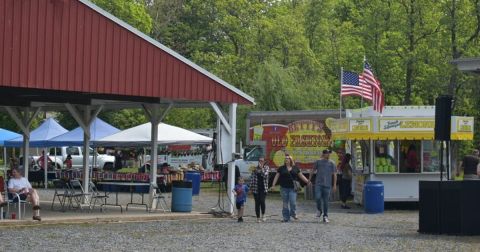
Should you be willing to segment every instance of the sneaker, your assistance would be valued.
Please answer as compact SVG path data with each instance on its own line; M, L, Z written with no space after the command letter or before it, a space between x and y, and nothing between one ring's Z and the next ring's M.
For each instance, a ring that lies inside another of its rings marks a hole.
M265 216L262 216L262 222L266 222L266 220L267 220Z
M243 217L239 217L238 220L238 222L243 222Z
M292 217L294 220L298 220L298 219L297 215L293 215Z
M259 218L258 217L256 222L259 223L261 222L261 219Z
M322 211L317 210L316 214L316 218L320 218L322 215Z
M323 219L324 224L325 223L329 223L329 220L327 216L324 216Z
M342 205L341 208L344 209L352 209L350 207L346 205Z
M282 219L281 222L284 223L289 222L289 220L286 220Z

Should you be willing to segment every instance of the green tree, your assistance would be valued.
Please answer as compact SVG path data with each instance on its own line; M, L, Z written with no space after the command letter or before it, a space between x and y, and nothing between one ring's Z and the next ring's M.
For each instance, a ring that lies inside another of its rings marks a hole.
M153 26L152 19L148 13L146 9L143 1L137 0L92 0L93 4L94 3L103 9L146 34L150 34Z

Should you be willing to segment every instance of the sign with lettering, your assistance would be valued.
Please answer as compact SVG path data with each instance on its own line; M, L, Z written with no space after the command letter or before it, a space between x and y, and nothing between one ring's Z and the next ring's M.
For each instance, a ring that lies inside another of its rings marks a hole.
M456 127L456 131L459 132L466 132L470 133L473 132L474 126L474 121L473 117L454 117L455 119Z
M434 118L392 118L388 119L379 119L379 132L393 132L404 131L421 132L425 132L434 131L435 123Z
M329 129L330 129L332 133L336 133L347 132L348 130L348 121L346 118L340 119L327 118L326 120L326 124Z
M372 121L368 119L350 119L349 124L350 133L351 132L355 133L366 132L371 132L372 130Z

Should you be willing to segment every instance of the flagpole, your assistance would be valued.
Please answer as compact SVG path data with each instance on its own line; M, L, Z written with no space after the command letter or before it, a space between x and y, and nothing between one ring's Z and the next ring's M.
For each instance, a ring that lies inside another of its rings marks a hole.
M362 88L361 104L360 109L361 113L360 111L360 117L362 117L363 111L363 100L364 92ZM364 54L363 65L362 73L363 73L365 65L366 57Z
M342 116L342 91L343 75L343 67L341 67L340 85L340 95L339 112L339 117L341 120Z

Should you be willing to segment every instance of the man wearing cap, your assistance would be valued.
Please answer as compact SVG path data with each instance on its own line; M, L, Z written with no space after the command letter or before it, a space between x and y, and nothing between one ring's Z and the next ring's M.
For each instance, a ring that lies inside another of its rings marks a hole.
M326 149L322 151L322 155L321 159L316 161L313 167L313 172L309 176L309 180L311 180L312 174L316 174L315 185L315 194L316 206L318 211L316 217L320 218L323 212L323 222L328 223L328 205L330 192L333 185L333 192L337 191L336 190L336 168L334 163L329 159L331 150ZM333 177L333 183L331 182Z

